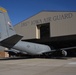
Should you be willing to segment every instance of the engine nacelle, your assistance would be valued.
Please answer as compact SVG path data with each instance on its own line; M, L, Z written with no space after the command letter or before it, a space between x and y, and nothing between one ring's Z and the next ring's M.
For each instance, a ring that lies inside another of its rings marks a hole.
M67 56L67 51L63 50L62 49L62 54L63 56Z

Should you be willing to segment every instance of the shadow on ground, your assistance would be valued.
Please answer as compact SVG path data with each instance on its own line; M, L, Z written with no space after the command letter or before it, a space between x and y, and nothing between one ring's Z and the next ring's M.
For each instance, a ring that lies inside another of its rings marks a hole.
M2 60L17 60L30 59L38 58L41 59L55 59L62 60L66 60L71 58L75 58L76 56L72 56L62 57L38 57L34 56L36 57L32 56L34 57L10 57L0 58L0 62Z

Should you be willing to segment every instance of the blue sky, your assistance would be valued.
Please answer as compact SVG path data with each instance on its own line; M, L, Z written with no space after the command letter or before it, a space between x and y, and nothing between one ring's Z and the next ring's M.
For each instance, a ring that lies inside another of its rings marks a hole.
M25 20L31 16L32 16L43 10L48 10L53 11L51 10L62 11L76 11L76 0L0 0L0 6L3 7L7 10L13 25L14 25L24 20Z

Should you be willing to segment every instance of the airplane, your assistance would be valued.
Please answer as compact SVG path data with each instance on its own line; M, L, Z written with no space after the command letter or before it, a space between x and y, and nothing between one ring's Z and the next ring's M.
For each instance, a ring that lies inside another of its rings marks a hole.
M53 49L49 46L48 45L35 43L23 41L21 40L23 36L16 34L16 33L12 25L8 15L7 10L2 7L0 7L0 45L9 49L10 50L4 50L7 52L12 52L16 54L19 53L31 55L48 55L52 54L52 53L57 51L56 49ZM58 53L60 51L62 55L67 56L67 52L66 49L62 49L58 50Z
M27 54L32 55L38 55L52 51L51 50L51 48L47 45L38 44L29 42L25 42L21 41L21 38L24 37L17 34L16 33L14 29L8 16L7 12L4 8L0 7L0 45L4 47L7 47L9 49L16 49L17 51L29 53Z

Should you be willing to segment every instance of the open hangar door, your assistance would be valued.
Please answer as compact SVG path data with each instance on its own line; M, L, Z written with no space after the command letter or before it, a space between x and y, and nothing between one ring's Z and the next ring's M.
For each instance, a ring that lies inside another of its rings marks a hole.
M50 38L50 23L43 23L45 24L41 24L37 25L37 31L38 33L37 32L38 38L42 39L49 38Z

